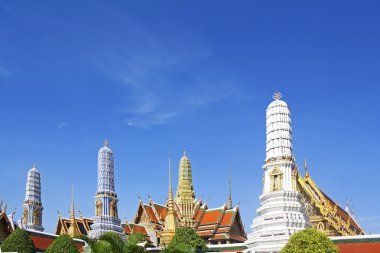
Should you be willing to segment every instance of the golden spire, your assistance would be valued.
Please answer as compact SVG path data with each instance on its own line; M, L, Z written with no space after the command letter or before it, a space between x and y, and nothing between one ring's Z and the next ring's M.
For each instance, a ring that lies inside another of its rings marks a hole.
M183 157L180 160L179 171L178 186L175 200L179 207L181 211L181 226L192 227L194 223L194 219L193 218L194 214L193 212L196 202L195 196L192 179L192 173L191 164L190 160L187 155L186 149L184 149Z
M305 157L304 162L305 174L305 178L308 178L309 176L307 162L306 158Z
M162 233L162 238L161 242L165 245L168 246L173 237L175 233L177 226L177 220L176 215L174 211L174 203L172 191L172 174L171 157L169 153L169 188L168 209L168 213L165 220L165 225L164 229Z
M70 218L71 224L68 231L69 236L74 237L78 234L77 231L75 221L75 217L74 200L74 185L72 181L72 201L71 205Z
M228 180L229 190L228 199L226 205L227 205L227 209L233 209L232 197L231 182L231 171L229 168L228 173Z

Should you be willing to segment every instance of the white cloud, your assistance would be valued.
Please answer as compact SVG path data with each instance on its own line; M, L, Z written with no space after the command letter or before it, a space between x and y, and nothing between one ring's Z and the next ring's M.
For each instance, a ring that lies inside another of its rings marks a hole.
M131 34L140 45L131 45L127 43L123 47L115 49L114 47L109 51L101 53L96 60L98 67L110 77L126 87L126 94L125 103L118 111L124 114L124 122L129 126L148 129L155 125L161 125L170 123L180 116L186 114L212 103L229 98L240 97L240 93L233 80L224 80L218 76L228 76L227 72L219 73L224 70L213 71L213 66L207 66L206 62L212 54L203 44L192 41L171 41L169 37L160 40L144 31L135 31Z
M56 128L58 130L59 130L69 125L68 124L66 121L62 121L64 122L59 123Z
M0 76L5 76L6 77L12 75L12 72L9 70L3 67L0 67Z

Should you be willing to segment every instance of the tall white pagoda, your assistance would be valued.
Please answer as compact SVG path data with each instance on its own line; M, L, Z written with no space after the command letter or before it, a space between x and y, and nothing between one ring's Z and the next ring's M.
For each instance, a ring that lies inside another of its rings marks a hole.
M248 237L247 244L248 248L247 252L262 253L272 253L279 252L287 242L291 235L305 228L310 227L309 221L302 203L300 194L297 189L297 166L293 155L292 144L292 135L291 116L289 108L285 102L281 100L282 94L277 91L272 98L275 100L270 103L266 111L266 159L263 167L264 171L263 182L263 191L260 197L261 204L257 211L258 216L253 221L251 227L253 231Z
M98 238L107 232L112 231L117 233L121 238L125 238L121 224L121 221L118 217L118 207L117 209L118 200L117 195L115 191L114 174L114 163L113 154L112 150L108 146L108 142L109 141L105 140L104 145L98 152L98 188L95 197L95 210L94 223L91 227L92 229L89 235L90 238Z
M43 209L41 199L41 185L40 174L37 167L35 162L32 167L28 172L27 178L26 189L24 204L23 217L20 225L24 228L32 230L43 231L44 229L42 225L42 213Z

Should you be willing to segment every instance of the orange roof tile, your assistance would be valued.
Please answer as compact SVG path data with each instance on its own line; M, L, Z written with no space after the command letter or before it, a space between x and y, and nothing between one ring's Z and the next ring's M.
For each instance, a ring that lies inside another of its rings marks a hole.
M197 234L201 236L207 236L212 235L212 231L210 230L206 230L208 231L197 231Z
M197 227L197 231L212 230L214 230L217 226L219 224L213 224L209 225L202 225Z
M206 210L206 211L203 216L200 223L203 224L207 224L218 223L220 219L221 215L223 215L223 210L221 209L214 209L212 210Z
M161 205L154 203L154 208L155 208L157 212L160 217L161 220L165 220L165 219L167 215L167 211L168 213L167 207L165 207Z
M216 234L218 235L214 235L210 240L215 240L226 239L229 237L225 234Z
M158 222L158 220L151 206L147 205L144 205L145 209L146 210L149 217L150 217L151 221L156 222Z
M225 212L223 216L222 220L220 224L220 226L231 226L232 224L235 212L234 210L229 210Z
M141 233L147 236L148 234L148 233L145 227L140 225L134 224L130 224L130 225L132 229L132 233Z
M232 239L242 242L246 241L247 239L243 237L239 236L230 235L229 238Z

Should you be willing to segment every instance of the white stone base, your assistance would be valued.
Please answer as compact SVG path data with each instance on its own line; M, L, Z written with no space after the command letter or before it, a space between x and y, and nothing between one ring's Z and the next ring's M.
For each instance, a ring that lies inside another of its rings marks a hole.
M258 216L254 219L251 227L253 231L248 237L246 244L248 248L245 252L258 253L271 253L278 252L282 249L289 239L291 235L305 228L310 227L309 221L302 203L301 204L300 194L295 191L286 191L282 191L270 192L260 196L261 205L257 210Z
M121 221L120 219L108 216L95 216L94 219L94 223L91 227L91 230L89 234L89 238L94 239L99 239L100 236L108 232L114 232L118 234L122 239L125 239L125 235L124 235L122 226L121 225Z

